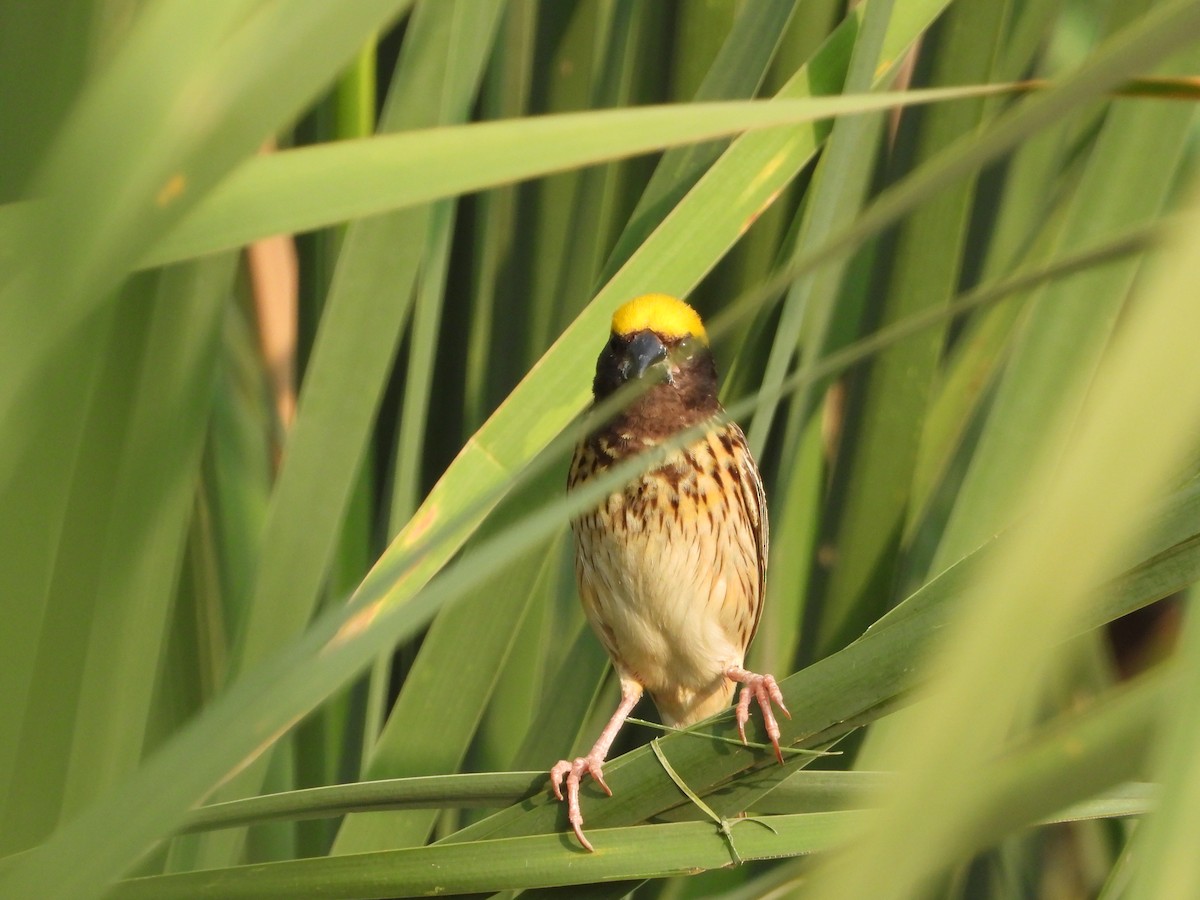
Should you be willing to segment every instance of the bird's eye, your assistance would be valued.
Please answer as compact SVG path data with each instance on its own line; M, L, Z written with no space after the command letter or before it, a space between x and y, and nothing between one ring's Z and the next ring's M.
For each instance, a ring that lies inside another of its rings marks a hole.
M700 344L695 338L688 336L680 340L673 350L672 355L673 359L679 362L683 362L692 358L699 350Z

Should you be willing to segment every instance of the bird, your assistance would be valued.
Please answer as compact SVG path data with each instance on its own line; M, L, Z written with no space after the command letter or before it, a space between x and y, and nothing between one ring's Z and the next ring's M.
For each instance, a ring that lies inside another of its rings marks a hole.
M569 467L568 492L612 468L695 427L700 435L667 452L666 458L572 519L577 584L585 616L611 659L622 690L620 704L587 755L558 761L549 772L555 798L567 802L569 823L583 848L595 849L584 833L579 793L583 778L589 776L611 797L602 767L620 728L645 691L650 694L664 724L681 729L728 708L737 685L742 685L735 717L743 744L752 701L759 705L777 760L783 764L779 726L771 704L791 718L775 677L746 670L745 655L761 619L765 594L769 533L766 497L760 474L740 427L726 416L718 399L716 366L701 317L684 300L654 292L624 302L612 316L610 338L598 356L593 383L593 408L630 382L644 381L634 399L578 442Z

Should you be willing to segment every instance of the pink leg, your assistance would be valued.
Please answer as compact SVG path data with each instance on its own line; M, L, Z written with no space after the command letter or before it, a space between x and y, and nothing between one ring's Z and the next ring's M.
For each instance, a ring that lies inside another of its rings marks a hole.
M736 720L741 740L746 743L745 725L749 719L749 708L752 699L756 700L763 713L765 728L773 746L780 765L784 762L780 746L780 730L772 708L772 702L779 705L783 714L790 719L790 714L785 705L781 691L773 675L760 675L749 671L739 666L731 666L725 673L726 677L742 685L737 705Z
M612 793L603 779L602 765L615 738L626 718L640 699L643 692L642 685L622 678L622 698L618 707L588 754L573 760L561 760L550 770L550 781L555 795L560 801L564 798L560 787L565 776L567 790L568 818L579 841L589 851L594 851L593 847L583 834L582 825L583 819L580 807L579 794L581 780L585 772L590 773L593 778L610 797Z

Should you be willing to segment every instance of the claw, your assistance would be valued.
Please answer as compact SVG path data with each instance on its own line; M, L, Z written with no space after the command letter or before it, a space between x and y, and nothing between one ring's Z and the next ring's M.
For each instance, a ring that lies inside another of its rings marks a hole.
M745 727L750 715L750 705L752 700L756 701L763 714L765 729L774 749L776 757L780 764L784 763L780 745L781 732L773 710L773 704L778 705L782 713L790 719L790 713L784 703L782 692L773 676L753 673L739 667L731 667L725 674L732 680L742 684L737 704L736 721L740 737L743 743L747 742Z
M602 765L598 762L589 758L585 758L587 762L587 770L597 784L603 789L607 796L612 797L612 792L604 779Z

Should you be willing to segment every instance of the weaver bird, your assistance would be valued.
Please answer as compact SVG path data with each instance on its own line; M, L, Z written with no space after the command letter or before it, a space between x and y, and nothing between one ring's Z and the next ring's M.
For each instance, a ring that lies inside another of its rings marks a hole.
M578 789L587 773L611 796L603 777L603 762L622 724L645 691L649 692L666 725L683 728L727 708L737 683L743 685L735 715L743 743L752 700L762 708L766 730L781 764L780 731L771 704L788 714L774 677L746 671L742 663L763 611L768 543L767 509L760 475L739 426L725 419L718 400L716 368L701 318L683 301L661 294L648 294L626 303L613 315L611 337L598 358L593 386L594 403L600 403L629 381L646 378L649 384L628 406L579 443L571 463L568 490L691 427L704 425L702 436L669 454L664 462L609 495L597 508L573 520L577 579L584 613L612 660L621 685L621 702L587 756L558 762L549 773L554 793L562 801L565 781L569 820L582 846L593 849L583 832Z

